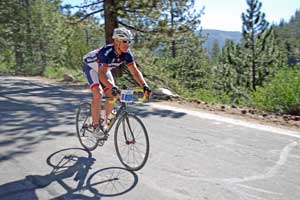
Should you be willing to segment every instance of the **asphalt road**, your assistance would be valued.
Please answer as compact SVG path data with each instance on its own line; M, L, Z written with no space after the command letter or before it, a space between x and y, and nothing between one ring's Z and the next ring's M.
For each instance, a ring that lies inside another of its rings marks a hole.
M76 137L75 128L75 113L76 107L80 102L89 100L89 94L74 86L64 86L52 83L44 83L37 80L0 76L0 199L14 200L59 199L102 199L147 200L300 200L300 132L272 129L251 124L224 120L212 115L208 118L205 113L188 111L163 106L158 103L146 104L133 107L132 111L140 116L148 129L150 140L150 154L149 159L144 168L137 172L130 172L123 168L116 155L113 143L113 137L103 146L92 152L88 152L82 149Z

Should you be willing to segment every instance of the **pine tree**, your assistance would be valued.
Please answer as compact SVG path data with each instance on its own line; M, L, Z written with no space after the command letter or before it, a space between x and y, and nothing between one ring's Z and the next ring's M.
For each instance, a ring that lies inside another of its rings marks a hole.
M281 22L278 26L274 26L275 37L277 42L288 57L288 64L292 65L299 64L300 64L300 9L298 9L288 22L281 21Z
M246 75L247 73L247 68L245 67L245 63L243 57L243 50L239 44L234 44L233 40L226 40L225 45L222 50L220 61L220 63L215 70L216 81L215 82L216 88L234 96L238 93L242 93L243 88L247 88L249 86L249 82Z
M11 48L11 52L13 52L14 56L14 62L16 67L15 69L15 73L19 73L22 69L24 62L25 57L24 54L25 42L24 44L25 30L25 20L24 22L25 16L24 9L20 1L12 0L13 1L5 0L4 1L0 1L0 14L1 18L0 19L1 29L2 29L0 33L2 39L3 37L6 42L7 48Z
M263 4L257 0L246 0L249 7L246 12L247 13L242 13L243 29L244 55L247 61L246 65L250 68L249 74L250 78L251 88L252 90L256 90L256 86L262 84L266 77L272 74L276 69L281 61L277 62L279 52L274 41L273 31L272 28L269 28L269 24L265 18L265 13L262 13L260 10Z
M166 45L171 48L171 55L174 59L177 55L178 49L183 48L188 48L184 44L188 40L193 38L194 32L200 25L200 18L204 10L199 11L193 10L195 4L194 0L185 1L179 0L164 0L161 10L163 11L160 17L160 33L163 33L164 39L160 37L163 41L167 41L170 45Z
M209 83L211 76L211 72L209 64L209 60L201 47L199 47L199 38L195 37L191 37L189 43L190 47L180 51L180 54L175 58L169 58L177 61L177 64L173 66L173 69L176 74L176 79L180 81L187 90L192 91L202 88L209 89Z
M211 55L211 59L214 64L215 64L219 61L218 60L220 53L220 48L218 40L215 39L213 43L213 45Z

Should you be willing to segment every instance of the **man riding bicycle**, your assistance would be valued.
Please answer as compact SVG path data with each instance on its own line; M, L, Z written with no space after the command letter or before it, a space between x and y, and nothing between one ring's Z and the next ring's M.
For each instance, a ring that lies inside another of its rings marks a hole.
M131 43L132 36L131 32L125 28L115 28L113 34L112 38L114 43L106 45L101 48L96 49L86 54L83 58L83 71L89 84L92 94L91 112L93 123L93 135L98 139L104 138L104 128L102 124L99 124L101 105L101 101L104 93L109 99L114 97L119 93L119 89L115 84L111 71L112 68L120 67L122 64L126 64L130 72L134 78L137 83L143 88L145 93L149 96L151 92L151 90L144 79L142 74L137 67L136 63L134 59L133 55L129 49L130 41ZM104 116L104 124L106 124L108 115L110 114L112 110L114 105L106 101L104 106L105 110L106 116Z

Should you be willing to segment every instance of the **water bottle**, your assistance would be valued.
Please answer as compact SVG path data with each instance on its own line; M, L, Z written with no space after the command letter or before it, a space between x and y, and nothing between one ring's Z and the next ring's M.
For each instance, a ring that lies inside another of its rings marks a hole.
M116 109L112 109L111 113L108 115L107 121L107 125L109 126L112 120L116 117L116 113L117 113Z

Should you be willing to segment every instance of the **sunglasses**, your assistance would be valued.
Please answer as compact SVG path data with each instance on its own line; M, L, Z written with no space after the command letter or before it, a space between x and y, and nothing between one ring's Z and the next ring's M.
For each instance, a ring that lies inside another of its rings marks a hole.
M130 44L131 42L128 40L122 40L121 39L122 43L126 44Z

